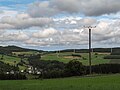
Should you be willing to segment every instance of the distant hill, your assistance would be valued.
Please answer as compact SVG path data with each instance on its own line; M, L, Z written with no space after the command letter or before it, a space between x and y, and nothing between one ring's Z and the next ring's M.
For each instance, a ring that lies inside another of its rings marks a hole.
M0 46L0 54L11 54L13 52L26 52L31 51L44 52L43 50L39 50L24 48L16 46L7 46L3 47L5 46ZM113 55L120 55L120 47L117 47L113 48L94 48L93 47L92 52L96 52L107 53L111 53ZM77 53L88 53L89 51L89 49L66 49L64 50L60 50L60 52L74 52L75 51ZM49 53L54 53L57 51L49 51Z
M75 51L77 53L88 53L90 51L87 49L65 49L67 50L62 50L59 52L74 52Z
M92 52L96 52L107 53L115 54L116 56L116 54L119 55L120 55L120 47L117 47L113 48L94 48L93 47ZM88 53L89 51L89 49L65 49L67 50L62 50L59 52L74 52L75 51L77 53Z
M60 51L63 52L74 52L75 51L77 53L88 53L89 51L89 49L67 49L65 50ZM111 48L94 48L93 47L92 52L97 52L106 53L110 53L111 52Z
M116 48L113 48L111 55L120 55L120 47Z
M16 46L4 46L6 47L0 46L0 54L11 54L13 52L24 52L31 51L44 52L41 50L37 50L31 49L23 48Z

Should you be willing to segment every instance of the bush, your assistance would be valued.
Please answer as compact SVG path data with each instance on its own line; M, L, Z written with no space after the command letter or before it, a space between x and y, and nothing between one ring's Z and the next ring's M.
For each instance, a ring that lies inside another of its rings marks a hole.
M73 57L81 57L81 55L79 54L72 54Z
M68 63L67 64L65 68L65 74L68 76L78 76L83 75L85 70L84 69L84 65L83 67L82 63L78 62L80 61L73 60Z
M0 80L23 80L28 78L24 75L20 74L2 74L4 73L0 74Z
M5 63L1 61L0 62L0 73L9 72L13 70L14 71L19 71L19 68L14 66L10 66L10 65Z
M51 70L43 72L43 74L39 77L42 78L59 78L64 77L64 71L62 70L57 70L53 69L55 70Z
M120 55L107 55L109 56L105 56L104 59L120 59Z
M87 60L87 58L83 57L82 58L83 60Z
M3 57L1 57L1 60L3 60Z
M120 73L120 64L98 64L100 65L96 65L92 66L92 72L99 74L99 73L102 74L116 73Z
M98 55L98 53L93 54L96 55Z

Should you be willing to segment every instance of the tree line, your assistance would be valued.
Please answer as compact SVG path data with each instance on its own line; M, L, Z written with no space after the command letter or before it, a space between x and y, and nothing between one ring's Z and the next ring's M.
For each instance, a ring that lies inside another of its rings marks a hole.
M33 56L31 60L31 58L28 58L28 60L31 66L34 66L32 67L36 68L41 71L41 75L40 73L39 78L56 78L67 77L76 76L80 76L89 74L89 66L86 66L84 65L80 62L76 60L71 60L71 61L67 63L63 63L55 60L51 61L49 61L41 60L41 59L36 57L35 59L35 56L33 60ZM120 64L101 64L97 65L92 65L92 73L97 74L105 74L116 73L120 73Z
M27 79L25 75L20 73L19 72L19 68L15 66L12 66L8 64L3 63L5 62L0 61L0 80L16 80Z

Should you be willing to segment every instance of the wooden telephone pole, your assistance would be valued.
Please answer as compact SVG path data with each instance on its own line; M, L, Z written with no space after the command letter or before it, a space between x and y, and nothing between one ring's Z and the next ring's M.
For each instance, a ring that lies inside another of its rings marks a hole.
M92 63L91 60L92 62L91 57L91 51L92 53L91 44L92 44L91 35L92 28L96 28L96 26L92 27L94 26L84 26L84 28L88 28L89 32L89 74L92 74L92 66L91 68Z

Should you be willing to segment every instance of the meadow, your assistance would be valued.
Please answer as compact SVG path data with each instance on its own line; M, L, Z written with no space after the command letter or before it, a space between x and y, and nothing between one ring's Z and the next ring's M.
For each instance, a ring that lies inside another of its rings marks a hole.
M3 59L0 59L0 61L1 61L8 64L12 65L12 66L20 62L22 60L20 58L11 56L4 55ZM19 67L21 70L27 68L24 66L19 66ZM3 56L1 55L0 55L1 58Z
M62 62L67 63L72 60L77 60L81 62L82 62L83 65L88 65L89 63L88 64L89 59L88 61L88 55L90 54L86 53L81 53L67 52L61 52L57 53L53 53L41 54L41 60L56 60ZM103 64L107 63L111 63L115 62L116 63L120 61L120 60L115 60L105 59L103 58L111 53L103 53L93 52L92 55L92 65ZM21 60L21 58L19 57L17 57L18 54L24 55L22 54L29 55L33 54L34 55L38 53L39 52L33 52L29 51L31 52L13 52L16 56L10 56L4 55L4 59L2 60L0 58L0 61L4 61L2 62L9 63L11 65L15 65L15 61L16 63L16 64L20 62ZM19 67L22 71L23 68L23 70L27 68L26 67L24 64L23 66L19 66ZM72 56L72 54L76 54L82 56L80 57L76 57ZM28 62L27 59L28 58L22 59L27 61L25 62ZM3 56L1 55L0 55L1 58Z
M82 65L88 65L88 55L90 54L86 53L75 53L78 54L82 56L80 57L73 57L70 55L75 54L72 52L61 52L59 53L52 53L43 55L41 59L44 60L58 60L58 61L66 63L70 61L71 60L78 60L84 64ZM94 54L96 53L92 53L92 65L101 64L108 63L111 61L108 59L104 59L104 56L111 54L109 53L97 53L97 55Z
M71 60L78 60L84 64L84 65L88 65L88 53L76 53L82 56L80 57L74 57L72 56L73 52L60 52L59 54L57 53L53 53L43 54L41 58L41 60L56 60L62 62L67 63ZM110 53L97 53L97 55L94 54L96 53L92 53L92 65L101 64L105 63L109 63L111 61L108 59L104 59L104 56L108 55ZM4 55L4 59L0 61L6 62L4 63L9 63L10 65L14 65L15 64L14 61L16 61L16 63L19 63L21 59L18 57L16 57ZM33 54L37 54L37 52L13 52L17 55L18 54L24 54L28 55ZM1 55L0 55L1 58L3 56ZM20 67L23 68L25 67Z
M96 75L92 76L76 77L57 79L52 79L36 80L19 80L7 81L9 80L4 81L0 81L0 90L119 90L120 88L120 74L117 74L113 75L106 75L94 76Z

